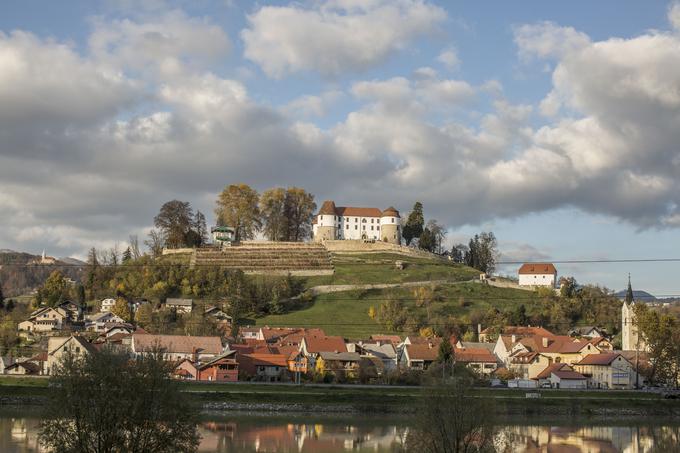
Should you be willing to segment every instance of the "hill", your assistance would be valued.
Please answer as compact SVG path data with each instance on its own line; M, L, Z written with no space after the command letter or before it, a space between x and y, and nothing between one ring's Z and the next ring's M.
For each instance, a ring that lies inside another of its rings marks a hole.
M48 276L55 270L59 270L66 276L78 281L82 278L82 270L72 265L72 262L66 262L58 259L54 265L31 265L41 257L27 253L8 250L3 250L0 254L0 283L2 286L3 294L7 297L12 297L28 293L44 283Z
M649 302L657 301L657 298L651 294L645 291L641 290L633 290L633 296L634 300L638 300L642 301ZM614 296L621 300L625 300L627 291L626 290L622 290L614 294Z

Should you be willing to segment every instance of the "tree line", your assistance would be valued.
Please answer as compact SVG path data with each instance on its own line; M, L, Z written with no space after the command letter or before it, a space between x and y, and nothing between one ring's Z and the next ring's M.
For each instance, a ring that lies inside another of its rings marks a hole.
M279 187L268 189L261 194L246 184L233 184L226 187L219 195L216 201L215 215L217 226L234 227L234 241L253 239L257 233L262 233L269 241L303 241L311 236L311 224L316 208L313 195L298 187ZM205 216L199 211L194 212L189 201L170 200L162 205L159 212L154 218L154 228L150 233L146 243L154 256L159 255L164 248L198 247L207 243L209 232L206 226Z

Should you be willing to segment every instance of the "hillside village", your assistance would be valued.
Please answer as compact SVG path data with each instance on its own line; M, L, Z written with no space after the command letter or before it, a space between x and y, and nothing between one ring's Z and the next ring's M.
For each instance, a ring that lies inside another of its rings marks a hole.
M217 382L318 382L380 384L423 384L449 368L473 376L480 384L525 388L586 389L632 389L644 386L654 361L637 328L630 281L625 303L614 302L620 315L617 339L601 325L567 327L564 323L554 324L562 331L558 333L541 326L475 323L465 328L431 328L430 308L451 303L446 296L439 303L435 284L474 291L492 287L509 297L528 301L517 306L520 322L532 319L524 311L533 297L555 298L576 288L564 288L572 282L558 277L557 267L550 263L525 263L518 268L516 279L499 278L455 263L451 253L441 255L401 245L402 224L397 209L337 207L333 202L325 202L312 222L312 242L259 241L237 241L234 227L212 227L210 242L196 247L163 248L156 261L195 270L217 269L237 275L279 278L278 282L305 277L306 287L288 293L287 316L296 316L304 303L319 304L324 293L336 293L357 297L356 291L402 290L412 286L427 309L427 318L410 330L406 321L401 330L374 322L374 331L345 335L328 334L324 323L296 325L266 325L277 316L269 315L255 326L239 319L245 313L235 309L233 296L211 303L211 299L190 297L121 297L122 290L91 305L65 300L49 305L41 304L16 326L23 343L33 345L30 356L4 354L0 361L1 375L48 376L65 353L94 354L107 346L127 353L132 359L160 350L165 359L173 363L173 376L178 380ZM367 283L339 285L351 269L357 268ZM447 271L441 280L413 271L422 265ZM372 315L373 306L364 309L373 320L392 307L383 303L380 314ZM184 334L168 332L167 325L184 324ZM372 281L370 268L381 269ZM157 318L165 320L161 326L148 320Z

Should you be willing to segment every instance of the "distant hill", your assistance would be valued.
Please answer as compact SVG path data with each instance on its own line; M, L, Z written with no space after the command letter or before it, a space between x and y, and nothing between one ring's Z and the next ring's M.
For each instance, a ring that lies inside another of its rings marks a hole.
M80 281L82 276L82 271L79 267L74 267L73 264L81 264L82 262L70 258L57 260L56 264L52 265L28 265L40 259L40 256L27 253L4 249L0 251L0 283L2 286L3 294L7 297L13 297L28 293L42 284L53 271L58 270L75 281Z
M639 290L633 290L633 294L634 300L647 301L645 302L657 301L657 298L651 294L645 291ZM626 297L627 290L622 290L614 294L614 296L622 300L624 300Z
M81 260L75 258L69 257L61 257L63 258L58 258L58 261L69 265L73 265L82 266L87 264L87 263Z

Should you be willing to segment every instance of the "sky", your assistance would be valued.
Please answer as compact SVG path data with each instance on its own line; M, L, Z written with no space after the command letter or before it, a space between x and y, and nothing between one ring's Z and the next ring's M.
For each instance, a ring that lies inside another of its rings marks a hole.
M417 200L424 204L426 217L448 226L447 245L465 241L477 231L494 231L504 261L680 258L680 4L665 1L575 0L568 2L525 1L327 0L256 2L237 0L95 0L69 1L5 0L0 18L0 248L83 258L90 247L124 246L130 234L145 238L162 203L174 199L188 201L212 221L216 196L227 184L246 183L261 191L275 186L298 186L339 205L396 207L405 215ZM635 287L660 295L680 295L679 262L556 265L560 274L617 290L624 287L631 272ZM515 274L517 266L500 266L500 273Z

